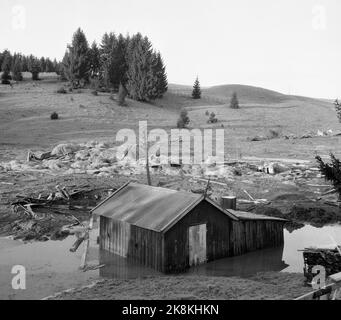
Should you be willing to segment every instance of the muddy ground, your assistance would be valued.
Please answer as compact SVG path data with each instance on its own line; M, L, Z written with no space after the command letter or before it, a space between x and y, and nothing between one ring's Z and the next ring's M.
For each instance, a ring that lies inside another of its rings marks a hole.
M211 300L288 300L297 298L302 295L311 291L311 288L305 286L301 274L273 273L261 273L247 279L243 279L235 277L210 277L180 276L153 278L147 278L135 280L108 280L100 282L90 288L79 289L69 292L65 292L52 298L59 300L85 300L89 299L114 300L153 300L157 299L168 300Z

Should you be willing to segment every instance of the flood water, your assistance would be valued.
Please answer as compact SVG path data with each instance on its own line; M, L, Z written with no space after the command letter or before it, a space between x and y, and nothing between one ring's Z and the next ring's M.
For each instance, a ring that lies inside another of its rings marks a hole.
M62 241L39 242L24 244L23 242L0 238L0 299L39 299L70 288L82 286L101 277L123 279L130 279L147 276L162 276L160 272L131 263L125 259L107 252L100 252L97 244L98 228L91 233L91 243L88 255L87 263L91 265L106 265L98 270L83 272L79 270L82 255L84 251L84 243L75 254L69 251L76 238L71 236ZM341 225L316 228L308 225L303 228L292 232L284 231L285 245L280 248L262 250L250 253L237 257L228 258L216 261L188 270L187 275L228 276L238 276L245 277L260 272L272 271L283 272L303 272L303 253L298 251L308 247L329 245L335 242L341 245ZM21 265L26 267L26 290L13 290L11 284L13 277L11 270L14 265Z
M98 278L98 271L80 272L79 267L84 249L83 244L76 253L71 253L69 250L77 238L71 236L62 241L56 241L25 243L4 238L0 238L0 300L6 299L41 299L67 289L84 285L85 282ZM15 275L11 273L12 267L17 265L24 266L26 270L26 290L13 290L12 285L12 280Z
M271 271L297 273L303 273L303 254L300 250L308 247L317 246L327 246L334 243L341 244L341 225L327 226L319 228L307 225L301 229L290 232L284 229L284 246L282 247L268 249L251 252L240 256L223 259L211 262L188 270L186 274L191 275L222 276L233 276L246 277L261 272L267 272ZM105 277L125 279L134 278L149 275L162 275L155 271L129 262L125 259L111 253L105 252L100 252L101 263L106 265L101 271L101 276Z

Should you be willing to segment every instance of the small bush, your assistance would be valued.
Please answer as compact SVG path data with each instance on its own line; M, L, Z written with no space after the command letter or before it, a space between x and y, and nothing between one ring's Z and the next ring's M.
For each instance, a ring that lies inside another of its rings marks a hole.
M1 79L1 84L4 85L9 85L12 83L8 80L3 79L2 81Z
M230 104L230 108L234 109L238 109L240 108L238 99L237 94L238 93L234 92L231 99Z
M208 122L209 123L217 123L218 122L218 118L217 120L215 113L213 111L210 115Z
M275 139L279 138L280 134L281 133L277 130L271 129L270 128L269 133L267 137L270 139Z
M205 115L208 116L210 115L209 111L206 111Z
M59 117L58 113L54 112L53 112L50 117L52 121L53 120L58 120L59 118Z
M67 90L63 87L62 87L58 89L57 92L59 94L67 94Z
M180 116L177 122L177 128L181 129L185 128L189 125L190 121L189 117L188 116L188 112L186 110L182 110L180 114Z

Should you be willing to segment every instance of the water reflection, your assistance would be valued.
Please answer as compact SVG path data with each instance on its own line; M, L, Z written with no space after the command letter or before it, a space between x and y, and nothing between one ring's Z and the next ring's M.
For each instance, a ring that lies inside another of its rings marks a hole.
M318 228L308 225L298 229L288 231L284 229L284 246L276 248L255 251L239 256L214 261L188 270L184 275L191 275L195 274L209 276L233 276L246 277L261 272L266 272L270 271L279 272L289 272L302 273L304 267L302 250L307 247L332 244L331 236L337 243L341 244L341 225L329 226ZM100 271L100 276L121 279L128 279L149 276L161 276L161 273L132 262L126 259L105 251L100 252L96 251L99 256L99 264L106 264Z
M248 253L243 255L214 261L188 270L188 274L195 274L209 276L235 276L246 277L260 272L277 271L281 271L289 266L282 260L283 254L283 247L277 247L279 248L266 249Z
M162 276L163 274L153 269L142 266L136 263L131 262L127 259L114 254L100 249L99 254L100 257L99 260L100 265L106 265L100 269L100 276L105 278L126 279L140 278L148 276Z

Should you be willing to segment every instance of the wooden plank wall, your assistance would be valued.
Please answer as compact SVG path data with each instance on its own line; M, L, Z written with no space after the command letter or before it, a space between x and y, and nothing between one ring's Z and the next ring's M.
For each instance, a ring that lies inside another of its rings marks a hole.
M189 255L188 232L189 228L196 225L205 224L207 225L207 261L211 261L232 255L230 243L230 234L231 222L230 218L210 204L204 201L191 211L165 234L165 268L166 272L173 273L185 271L189 266Z
M244 253L261 249L276 247L283 245L284 241L283 226L283 222L264 220L246 220L242 221L232 221L231 240L231 244L233 248L233 255L235 256L240 255Z
M153 268L159 271L163 271L162 254L162 234L158 233L154 231L141 228L123 222L101 217L100 222L100 249L108 251L123 257L127 258L131 261Z

